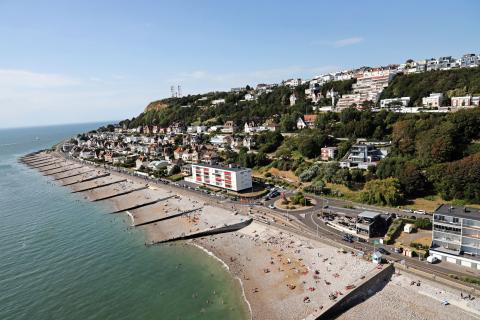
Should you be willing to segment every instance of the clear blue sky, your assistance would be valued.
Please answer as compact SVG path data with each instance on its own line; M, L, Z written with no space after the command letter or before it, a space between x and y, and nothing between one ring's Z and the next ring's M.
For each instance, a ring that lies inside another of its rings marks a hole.
M180 84L184 93L196 93L264 82L276 82L289 77L309 77L326 72L361 66L404 62L408 58L418 59L448 55L458 56L466 52L480 53L479 17L480 1L295 1L173 1L106 1L98 0L42 1L0 0L0 127L24 126L120 119L137 115L149 101L169 96L170 86Z

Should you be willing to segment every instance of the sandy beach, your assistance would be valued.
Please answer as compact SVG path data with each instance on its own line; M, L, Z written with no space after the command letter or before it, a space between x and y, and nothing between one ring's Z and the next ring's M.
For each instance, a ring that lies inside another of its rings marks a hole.
M366 277L379 272L376 265L354 252L303 237L267 224L255 222L237 231L213 235L180 242L199 246L219 259L227 266L233 276L240 279L253 319L297 319L314 318L359 284ZM155 243L182 236L237 224L247 219L246 209L218 202L187 191L178 190L166 185L147 183L143 179L130 177L114 172L105 177L100 177L106 172L85 165L80 168L50 176L59 178L82 173L76 176L59 180L59 184L74 183L68 187L73 191L94 188L80 193L88 200L110 198L104 201L115 211L127 210L128 219L128 223L144 230L147 244ZM385 319L385 310L392 310L388 318L395 319L475 319L471 313L480 314L480 302L461 300L460 293L426 280L421 280L422 286L411 286L412 276L398 273L380 292L341 315L339 319L357 319L362 318ZM451 305L442 307L441 302L447 298ZM72 161L67 161L61 165L68 168ZM79 182L91 178L95 180Z

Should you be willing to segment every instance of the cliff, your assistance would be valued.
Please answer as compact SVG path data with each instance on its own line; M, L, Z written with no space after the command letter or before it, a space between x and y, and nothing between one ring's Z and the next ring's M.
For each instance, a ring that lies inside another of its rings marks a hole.
M152 110L160 110L168 107L168 104L163 100L159 100L151 102L150 102L146 107L144 111L145 112Z

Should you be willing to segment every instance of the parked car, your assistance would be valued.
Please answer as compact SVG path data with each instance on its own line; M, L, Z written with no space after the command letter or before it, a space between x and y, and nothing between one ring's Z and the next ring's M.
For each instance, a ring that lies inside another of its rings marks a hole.
M347 242L352 243L353 241L353 236L349 234L344 234L342 238L342 240Z
M389 252L382 247L381 247L376 250L382 254L387 255L388 255L391 253Z
M424 210L415 210L414 213L415 214L425 215L426 213L426 211Z
M270 209L275 209L275 206L272 204L271 204L267 207Z
M394 247L394 252L397 253L402 253L403 252L403 248L399 247Z
M439 262L439 259L434 256L428 256L426 259L428 263L433 264Z

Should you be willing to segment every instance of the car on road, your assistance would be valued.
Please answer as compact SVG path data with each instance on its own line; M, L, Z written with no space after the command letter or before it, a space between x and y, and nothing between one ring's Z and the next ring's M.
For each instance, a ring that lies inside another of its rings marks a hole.
M393 249L395 253L402 253L403 252L403 248L399 247L394 247L394 249Z
M424 210L416 210L412 213L416 214L423 215L427 214L426 213L426 211Z
M382 247L381 247L376 250L382 254L387 255L388 255L391 253L389 252Z
M270 209L275 209L275 206L272 204L271 204L267 207Z
M353 241L353 236L349 234L345 234L342 236L342 240L347 242L352 243Z

